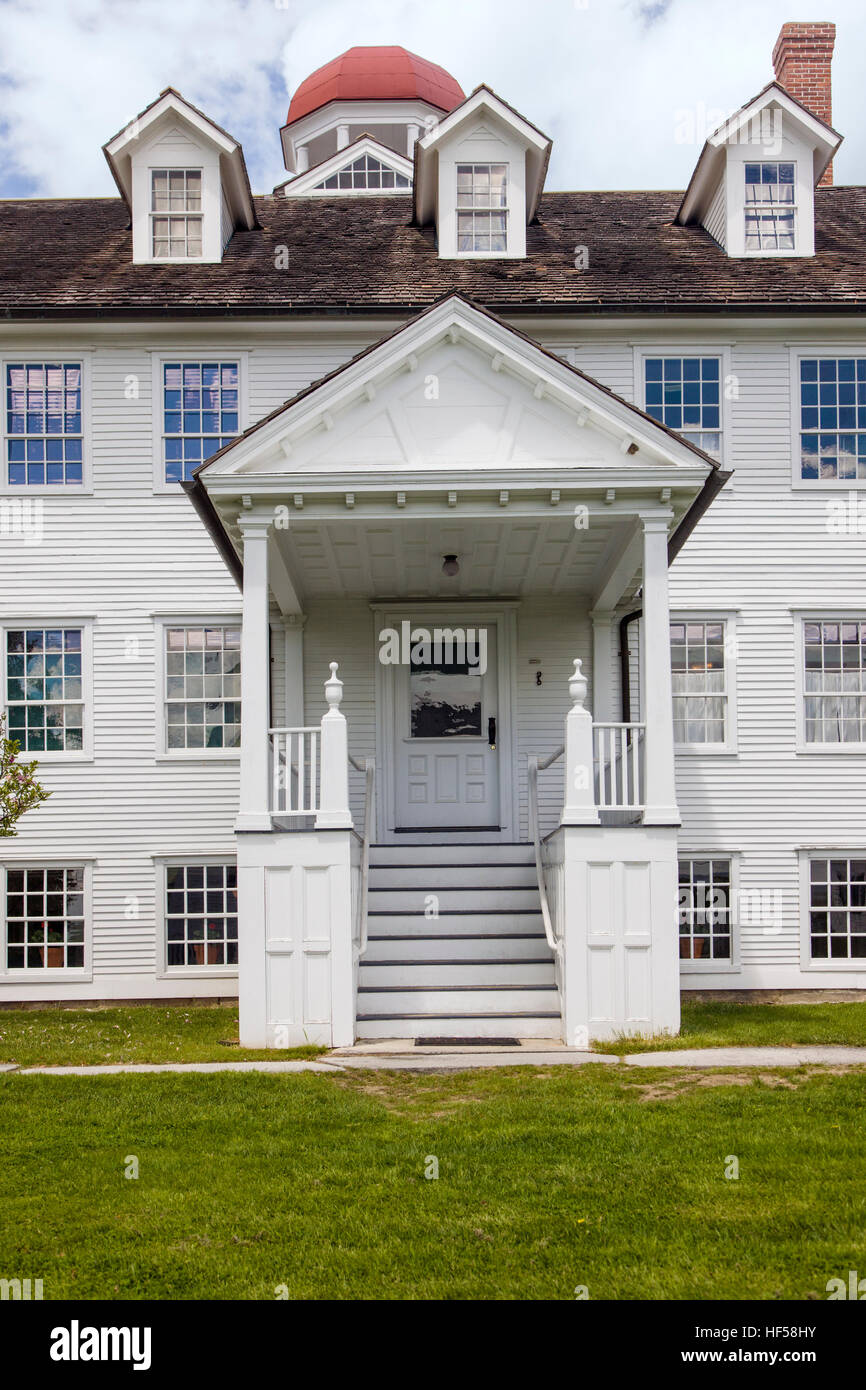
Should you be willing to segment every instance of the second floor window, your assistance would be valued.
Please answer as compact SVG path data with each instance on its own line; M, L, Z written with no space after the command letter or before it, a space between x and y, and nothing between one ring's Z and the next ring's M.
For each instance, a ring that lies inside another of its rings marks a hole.
M237 362L185 362L163 363L163 424L165 479L167 483L190 479L195 468L210 457L237 435L239 427L239 371Z
M459 254L480 254L505 253L507 249L507 184L508 166L504 164L473 164L457 165L457 240Z
M659 422L676 431L714 457L721 457L721 363L719 357L646 357L645 362L645 412Z
M807 743L828 744L866 744L866 622L831 620L804 623L804 657L805 737Z
M82 630L78 628L38 628L8 629L6 633L6 702L8 717L8 736L19 743L22 752L81 752L84 747L84 719L82 653Z
M726 742L727 699L724 643L725 623L718 621L672 622L670 629L675 742L680 745L720 745Z
M6 386L7 481L11 485L50 485L81 484L83 480L83 452L81 381L81 363L20 362L6 365Z
M189 259L202 257L202 170L170 169L156 169L151 171L151 206L152 254L155 259Z
M866 480L866 358L800 358L800 430L801 478L811 480Z
M170 627L165 630L165 684L166 746L168 750L212 750L240 748L240 678L241 660L239 627L215 626L204 627Z
M795 163L768 163L746 163L745 169L745 251L774 251L795 249Z

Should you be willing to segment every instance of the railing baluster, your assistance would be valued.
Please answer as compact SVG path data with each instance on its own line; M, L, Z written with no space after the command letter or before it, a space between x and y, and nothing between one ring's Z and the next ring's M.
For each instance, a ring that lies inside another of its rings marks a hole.
M319 742L320 730L314 727L287 729L271 729L273 766L272 787L272 813L284 816L300 816L317 814L319 810L319 790L318 786L320 766Z
M593 725L594 763L597 768L598 788L597 800L599 809L611 811L643 810L643 740L646 726L641 723L597 723Z

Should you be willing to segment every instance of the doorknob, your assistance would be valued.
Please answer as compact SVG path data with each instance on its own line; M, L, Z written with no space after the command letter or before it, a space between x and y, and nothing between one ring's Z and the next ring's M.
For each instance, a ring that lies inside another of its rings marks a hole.
M492 716L488 718L488 741L490 749L495 749L496 745L496 718Z

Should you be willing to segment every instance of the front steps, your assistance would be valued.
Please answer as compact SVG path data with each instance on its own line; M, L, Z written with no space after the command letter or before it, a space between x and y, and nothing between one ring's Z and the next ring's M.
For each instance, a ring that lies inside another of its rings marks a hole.
M545 939L531 845L494 843L428 843L371 846L368 900L368 948L360 963L356 1034L362 1040L426 1037L561 1038L560 1000L554 977L554 959Z

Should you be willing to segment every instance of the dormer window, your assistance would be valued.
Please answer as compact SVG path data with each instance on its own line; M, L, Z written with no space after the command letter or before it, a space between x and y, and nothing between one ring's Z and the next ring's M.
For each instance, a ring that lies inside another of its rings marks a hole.
M762 162L745 164L745 250L754 252L788 250L795 250L795 163Z
M153 169L151 177L151 206L152 252L154 259L188 259L201 258L202 252L202 169Z
M507 249L507 204L508 164L457 164L457 220L458 254L477 255L504 254Z

